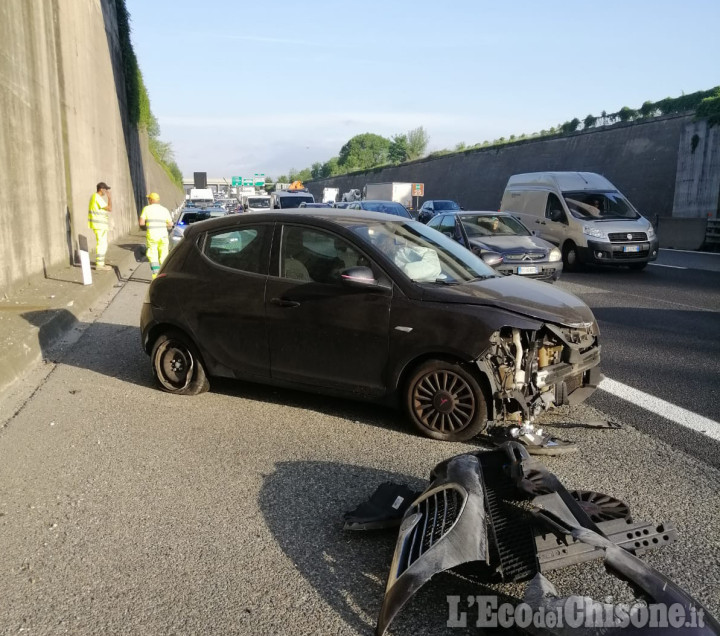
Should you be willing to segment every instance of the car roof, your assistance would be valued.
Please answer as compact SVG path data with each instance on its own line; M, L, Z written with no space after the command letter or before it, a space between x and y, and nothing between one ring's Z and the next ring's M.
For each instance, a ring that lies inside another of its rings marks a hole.
M403 206L402 205L401 203L389 200L385 200L365 199L366 200L356 201L359 203L382 203L384 204L389 203ZM355 202L350 202L353 203Z
M343 227L352 223L365 224L372 221L390 223L399 223L417 222L413 219L390 214L365 211L360 212L352 210L331 208L318 209L314 208L303 208L301 212L287 212L277 211L239 215L231 214L202 221L191 225L192 234L209 230L232 229L233 227L266 222L296 222L304 220L320 220Z
M452 214L463 216L469 215L482 216L490 216L507 217L509 216L515 218L515 216L509 212L489 211L461 210L449 210L445 211L441 211L437 216L440 216Z

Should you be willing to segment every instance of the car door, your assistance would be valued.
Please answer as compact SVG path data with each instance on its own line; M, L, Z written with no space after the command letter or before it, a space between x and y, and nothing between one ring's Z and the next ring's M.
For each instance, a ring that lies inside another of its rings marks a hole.
M568 221L567 214L558 196L553 193L548 192L544 218L540 218L536 219L534 226L529 229L535 229L536 235L556 245L561 245L567 235L569 226Z
M187 282L187 298L195 298L188 318L197 341L206 355L211 356L210 366L217 375L266 378L271 374L267 334L265 324L265 297L270 247L274 223L239 226L208 233L199 241L196 270L197 275Z
M275 275L269 276L266 297L266 309L271 361L271 375L275 379L366 394L382 394L385 390L385 371L389 347L389 323L392 289L388 281L387 287L370 290L351 288L341 282L340 272L349 267L368 266L381 273L355 244L327 230L300 224L285 224L276 233L277 251L273 251Z

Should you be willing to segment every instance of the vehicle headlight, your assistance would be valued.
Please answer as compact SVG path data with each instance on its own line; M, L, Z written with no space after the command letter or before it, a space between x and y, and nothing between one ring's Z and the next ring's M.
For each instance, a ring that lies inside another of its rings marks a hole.
M601 230L593 226L589 225L583 225L583 231L586 235L603 240L608 240L607 234Z
M557 262L561 260L562 259L562 255L559 249L555 248L554 248L550 251L549 256L549 262Z
M648 239L651 239L655 237L655 233L654 229L652 225L650 225L647 230L647 235Z

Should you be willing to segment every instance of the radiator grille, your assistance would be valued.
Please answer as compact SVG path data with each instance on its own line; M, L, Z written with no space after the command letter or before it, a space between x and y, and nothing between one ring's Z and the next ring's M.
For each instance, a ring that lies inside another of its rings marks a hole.
M647 236L645 232L620 232L618 233L609 233L608 236L611 242L647 241ZM632 238L628 238L629 235Z
M463 493L454 487L449 486L433 492L415 505L408 511L407 515L418 514L419 519L410 533L405 539L402 552L402 557L399 562L397 576L411 566L417 559L445 536L452 528L459 516L463 506L465 497Z

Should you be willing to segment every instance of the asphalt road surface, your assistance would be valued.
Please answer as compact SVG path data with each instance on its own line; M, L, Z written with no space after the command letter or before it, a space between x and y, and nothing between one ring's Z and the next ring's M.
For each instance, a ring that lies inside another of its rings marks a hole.
M154 388L148 359L139 346L138 318L149 275L145 263L96 322L77 330L75 337L0 404L0 633L62 634L131 633L154 634L371 634L379 611L396 532L349 534L342 531L342 513L366 498L382 480L394 479L422 488L434 463L479 445L442 443L414 436L398 413L381 407L228 381L214 381L211 392L192 398L171 396ZM643 557L720 616L720 471L703 459L703 453L683 451L685 428L648 411L637 416L623 400L603 391L587 405L558 411L545 419L555 434L579 442L579 454L545 461L568 487L606 492L629 503L634 518L675 523L679 541ZM717 351L718 301L716 275L650 267L643 273L586 272L563 278L597 311L603 331L605 374L617 381L717 420ZM447 628L449 596L500 592L519 599L524 585L481 588L456 575L436 576L402 611L390 629L392 634L477 633L476 629ZM577 593L620 602L634 598L629 588L594 563L564 569L548 576L562 594ZM595 427L609 418L621 424L619 430Z

